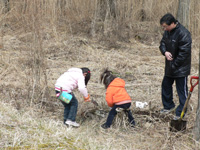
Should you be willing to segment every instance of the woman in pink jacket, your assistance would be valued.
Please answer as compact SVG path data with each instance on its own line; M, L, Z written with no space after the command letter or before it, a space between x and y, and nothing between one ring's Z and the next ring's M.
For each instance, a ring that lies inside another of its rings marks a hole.
M81 126L75 121L76 119L78 105L78 101L73 93L74 88L75 89L78 89L83 95L85 101L90 101L90 95L89 95L86 87L89 80L90 80L90 76L91 74L89 69L87 68L70 68L70 69L59 77L56 82L55 86L56 96L59 97L60 95L61 90L63 91L61 92L66 92L72 95L72 99L71 100L68 104L62 101L61 101L64 106L64 124L71 126L77 127Z

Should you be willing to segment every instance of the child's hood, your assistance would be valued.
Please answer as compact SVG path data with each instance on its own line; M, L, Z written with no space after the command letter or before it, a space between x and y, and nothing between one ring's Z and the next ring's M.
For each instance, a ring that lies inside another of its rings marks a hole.
M69 68L67 72L74 72L83 73L81 69L79 68L70 68L70 70Z
M119 78L115 78L110 84L109 86L120 87L125 87L125 81L123 79Z

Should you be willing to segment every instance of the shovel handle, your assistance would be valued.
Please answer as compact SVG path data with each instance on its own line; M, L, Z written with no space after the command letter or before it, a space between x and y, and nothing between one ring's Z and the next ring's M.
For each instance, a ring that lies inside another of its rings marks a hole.
M199 77L195 76L191 76L190 81L191 86L188 97L187 98L184 105L183 109L181 113L180 120L183 118L184 114L188 104L190 98L193 90L195 86L199 83ZM198 80L193 84L192 80Z
M191 85L190 92L192 92L194 88L199 82L199 77L195 76L191 76L190 83ZM192 80L196 80L194 79L198 80L193 84Z

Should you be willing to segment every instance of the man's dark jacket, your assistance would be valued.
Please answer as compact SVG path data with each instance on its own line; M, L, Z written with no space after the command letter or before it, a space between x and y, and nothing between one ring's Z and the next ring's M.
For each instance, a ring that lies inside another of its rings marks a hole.
M165 59L165 76L176 78L177 77L184 77L189 75L190 74L191 64L191 49L192 41L190 33L186 28L179 23L178 23L174 29L169 32L170 31L165 31L162 39L160 43L160 47L159 47L162 54L164 55L166 51L170 52L172 54L173 60L171 61L167 61L169 60Z

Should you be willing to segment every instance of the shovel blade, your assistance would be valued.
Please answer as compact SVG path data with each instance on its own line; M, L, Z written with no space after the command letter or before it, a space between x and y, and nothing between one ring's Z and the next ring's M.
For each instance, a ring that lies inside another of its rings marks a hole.
M181 120L171 120L170 125L170 131L172 132L185 131L186 129L187 121Z

